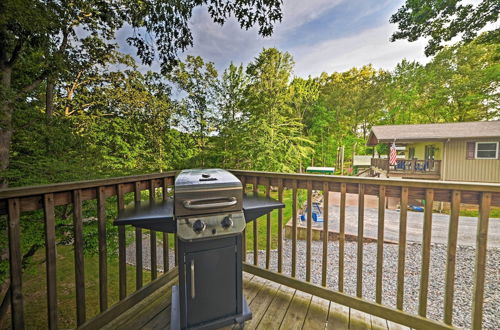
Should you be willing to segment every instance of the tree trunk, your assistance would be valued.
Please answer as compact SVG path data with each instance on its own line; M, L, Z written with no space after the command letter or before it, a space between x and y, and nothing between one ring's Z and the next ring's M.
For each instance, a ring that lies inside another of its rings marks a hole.
M46 101L45 99L46 107L46 114L47 118L51 118L53 114L54 104L54 79L50 76L47 77L46 92Z
M5 174L5 170L7 170L9 166L9 161L10 147L12 135L12 114L14 105L11 103L9 95L10 93L12 72L12 68L8 66L4 66L2 69L1 87L0 87L3 93L0 103L0 173L0 188L6 188L8 184Z

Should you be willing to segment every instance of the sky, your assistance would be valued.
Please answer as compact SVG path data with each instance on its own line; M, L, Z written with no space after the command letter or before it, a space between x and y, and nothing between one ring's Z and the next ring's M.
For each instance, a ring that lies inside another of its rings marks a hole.
M263 48L275 47L280 50L289 52L295 60L294 75L302 77L317 76L323 72L345 71L351 68L371 64L376 68L391 70L403 59L414 60L424 64L430 60L424 55L425 39L410 43L404 40L389 42L390 35L396 30L397 26L389 23L390 16L403 4L404 0L284 0L282 22L276 24L273 36L266 38L259 36L256 29L242 30L234 19L230 19L224 26L217 25L212 21L205 7L199 7L194 10L190 25L195 45L180 56L200 55L204 60L214 62L220 73L231 63L246 65L254 59ZM134 51L125 45L125 31L117 36L122 51L129 53ZM153 64L152 70L159 70L158 64Z

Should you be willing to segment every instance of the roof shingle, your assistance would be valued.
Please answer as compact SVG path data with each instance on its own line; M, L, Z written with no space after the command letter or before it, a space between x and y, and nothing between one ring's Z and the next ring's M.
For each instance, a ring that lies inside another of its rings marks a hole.
M398 142L407 142L424 141L469 138L500 138L500 121L488 121L483 122L469 122L449 123L427 124L395 125L373 126L366 145L376 145L377 143Z

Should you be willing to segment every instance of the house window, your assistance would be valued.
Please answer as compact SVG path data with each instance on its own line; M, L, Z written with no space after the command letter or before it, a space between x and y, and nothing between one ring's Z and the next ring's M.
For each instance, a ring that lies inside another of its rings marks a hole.
M415 148L413 147L409 147L409 154L408 159L410 159L410 160L415 158Z
M476 142L476 153L475 158L480 159L494 159L498 158L498 142Z

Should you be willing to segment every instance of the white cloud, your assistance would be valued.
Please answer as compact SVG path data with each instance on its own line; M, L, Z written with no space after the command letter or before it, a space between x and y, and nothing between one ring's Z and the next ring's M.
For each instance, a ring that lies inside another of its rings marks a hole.
M290 0L284 2L283 11L283 20L276 30L277 33L285 32L298 27L317 18L327 11L346 1L347 0L312 0L306 1L296 0L292 1Z
M357 67L371 63L375 68L392 69L404 58L425 63L430 60L424 56L424 49L426 44L426 40L420 40L412 43L405 41L390 42L389 38L396 27L387 23L385 25L364 31L356 35L322 42L312 46L304 47L300 46L290 50L295 59L296 63L295 74L299 76L306 77L309 75L316 76L323 72L331 73L335 71L344 71L356 66Z
M237 63L241 62L246 63L250 61L260 52L262 48L275 47L279 47L279 43L285 40L287 33L300 26L317 18L326 11L340 4L343 0L313 0L305 1L295 0L293 1L285 1L283 8L283 22L275 24L275 30L272 36L268 38L262 38L258 33L257 27L252 28L247 31L240 28L238 22L233 18L229 19L222 27L213 23L205 7L200 7L194 10L190 25L193 36L194 47L188 49L185 54L199 55L209 61L214 61L220 69L226 67L231 61Z

